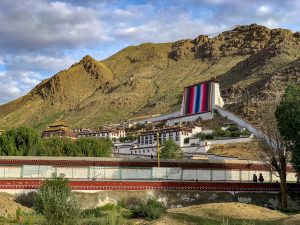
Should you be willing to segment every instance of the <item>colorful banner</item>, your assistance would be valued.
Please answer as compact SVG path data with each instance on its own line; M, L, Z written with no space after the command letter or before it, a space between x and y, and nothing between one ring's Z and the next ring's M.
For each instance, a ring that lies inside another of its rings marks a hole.
M213 105L214 86L214 82L208 81L206 82L194 85L187 87L184 89L182 105L181 110L181 114L184 115L189 115L198 113L202 113L212 111Z

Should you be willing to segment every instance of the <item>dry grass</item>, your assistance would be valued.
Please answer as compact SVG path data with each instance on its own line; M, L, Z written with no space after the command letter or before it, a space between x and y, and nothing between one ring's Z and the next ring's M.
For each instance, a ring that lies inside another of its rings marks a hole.
M279 212L265 208L253 205L240 203L212 203L208 204L187 207L174 209L171 209L167 212L174 213L183 213L194 216L215 217L225 217L238 219L259 220L261 219L266 220L273 220L287 218L287 216Z
M215 145L210 149L209 149L207 153L210 153L222 156L228 156L237 157L241 159L258 160L259 160L258 156L258 152L261 152L262 150L258 141L256 140L252 140L252 141L241 143L236 143L220 145Z

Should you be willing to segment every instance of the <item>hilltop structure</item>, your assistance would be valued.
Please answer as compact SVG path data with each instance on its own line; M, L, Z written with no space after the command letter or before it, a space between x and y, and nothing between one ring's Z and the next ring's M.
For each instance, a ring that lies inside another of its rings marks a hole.
M61 121L54 123L50 125L42 132L42 136L43 138L56 137L66 137L68 138L75 139L77 138L75 133L70 129L70 127L63 122Z
M181 106L181 110L173 113L162 115L155 116L137 120L129 120L128 125L126 126L130 127L135 124L146 124L155 122L166 121L166 125L169 126L179 125L183 122L192 122L198 120L208 120L213 119L213 112L216 106L223 107L224 103L223 99L220 93L219 83L214 80L207 81L191 85L184 88Z

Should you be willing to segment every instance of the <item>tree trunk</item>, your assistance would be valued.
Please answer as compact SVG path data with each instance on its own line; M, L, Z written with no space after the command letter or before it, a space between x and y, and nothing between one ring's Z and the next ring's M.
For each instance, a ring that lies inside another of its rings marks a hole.
M280 210L283 211L287 209L287 193L286 176L286 165L284 165L281 170L279 174L280 178Z

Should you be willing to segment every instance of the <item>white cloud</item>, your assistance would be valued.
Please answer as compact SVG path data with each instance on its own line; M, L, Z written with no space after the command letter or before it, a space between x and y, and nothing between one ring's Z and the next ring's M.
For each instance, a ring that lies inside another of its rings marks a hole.
M26 71L24 70L47 71L51 71L49 72L61 70L70 67L75 61L75 59L64 56L56 56L38 55L34 55L30 54L28 55L14 55L6 57L5 64L6 62L7 69L12 70L21 70Z
M43 77L39 74L31 71L15 71L11 72L3 71L5 72L0 72L0 104L2 104L8 101L12 100L25 94L36 85L39 83L42 78Z
M110 40L109 36L106 32L108 31L98 17L98 13L95 9L76 6L62 2L48 2L44 0L37 1L33 0L27 0L22 2L6 0L2 0L0 3L0 32L1 36L0 43L0 48L5 50L7 52L26 50L40 51L50 49L58 49L58 47L71 48L81 46L86 46L93 42L105 41Z
M257 9L257 14L260 15L266 15L271 13L272 11L272 9L268 6L263 5L261 6Z

